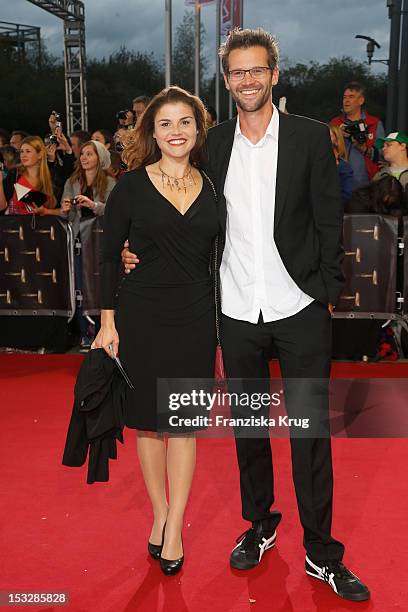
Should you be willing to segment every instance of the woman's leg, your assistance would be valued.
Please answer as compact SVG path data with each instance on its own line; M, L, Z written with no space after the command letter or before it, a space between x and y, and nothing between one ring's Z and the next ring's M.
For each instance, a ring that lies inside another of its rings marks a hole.
M166 447L164 437L156 432L138 431L137 447L138 455L145 483L152 505L154 521L149 541L153 544L160 545L162 541L162 535L163 527L167 519L168 507L166 495Z
M172 560L180 558L183 554L183 549L181 535L185 508L188 500L190 490L195 467L196 457L196 440L194 435L187 436L169 436L167 454L167 470L169 486L169 507L168 511L164 546L162 552L162 558Z

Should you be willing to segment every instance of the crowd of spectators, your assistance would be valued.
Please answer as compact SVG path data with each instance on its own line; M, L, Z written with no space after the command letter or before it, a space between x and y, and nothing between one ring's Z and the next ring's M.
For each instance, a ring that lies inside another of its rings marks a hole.
M70 220L76 241L80 240L80 221L83 217L103 214L107 198L115 183L126 170L121 155L129 128L133 127L149 102L148 96L137 96L129 107L116 113L116 129L114 133L100 126L92 132L78 130L66 136L58 113L53 111L49 116L47 133L41 138L17 129L10 132L0 127L0 214L24 214L57 215ZM352 80L344 88L341 114L331 120L329 124L334 156L338 169L345 212L390 214L399 217L408 213L408 136L401 132L395 132L386 136L380 119L368 113L365 107L365 87L361 84ZM94 331L78 307L77 317L83 349L91 344ZM75 260L76 289L80 289L81 269L81 257L79 248ZM218 122L215 109L207 107L207 129Z

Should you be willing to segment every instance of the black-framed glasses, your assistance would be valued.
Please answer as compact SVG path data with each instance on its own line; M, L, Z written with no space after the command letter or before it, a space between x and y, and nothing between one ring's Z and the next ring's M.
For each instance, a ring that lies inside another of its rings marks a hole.
M240 69L230 70L228 73L229 79L235 81L242 81L245 77L246 73L250 73L251 77L257 79L265 77L267 73L274 69L270 67L261 66L259 67L254 67L250 69Z

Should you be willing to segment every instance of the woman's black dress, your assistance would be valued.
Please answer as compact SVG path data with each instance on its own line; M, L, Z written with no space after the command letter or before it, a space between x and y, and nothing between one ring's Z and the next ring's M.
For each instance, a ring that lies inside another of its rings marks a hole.
M135 388L127 390L125 422L128 427L157 431L157 378L209 378L213 377L216 340L213 282L210 273L210 259L213 242L218 232L217 208L212 189L204 176L202 190L184 216L158 191L151 181L145 169L141 168L127 173L121 178L109 197L104 214L104 255L102 279L102 309L115 309L115 320L119 338L119 357ZM127 238L131 252L137 253L140 262L132 272L123 278L118 289L120 270L120 253Z

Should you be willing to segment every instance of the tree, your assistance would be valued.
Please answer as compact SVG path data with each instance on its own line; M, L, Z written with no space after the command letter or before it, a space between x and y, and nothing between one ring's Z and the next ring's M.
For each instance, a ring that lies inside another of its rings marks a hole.
M109 56L108 60L93 60L88 63L87 73L88 93L89 125L91 130L106 127L112 129L116 127L115 115L117 111L131 107L133 98L139 95L153 96L164 87L164 73L152 54L129 51L126 47L121 47L117 52Z
M195 19L194 12L190 11L185 11L183 18L181 22L176 29L175 40L172 62L172 82L186 89L191 92L194 92L194 68L195 46ZM205 92L207 86L206 75L208 68L208 61L203 52L206 34L204 26L201 23L200 74L200 92Z
M385 74L375 75L371 73L369 67L365 64L357 62L349 57L333 58L323 65L313 61L308 64L283 62L281 69L279 82L273 93L276 102L282 96L286 96L287 100L288 112L304 115L327 122L333 117L338 115L341 107L344 85L349 81L354 80L363 83L367 88L366 105L370 113L384 118L385 113L387 81Z

